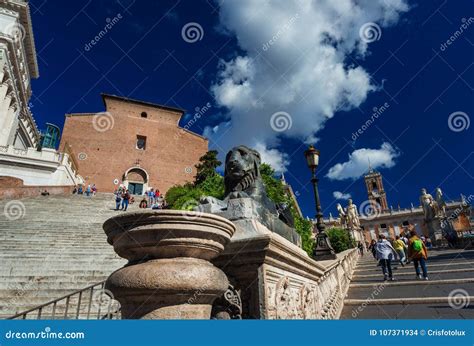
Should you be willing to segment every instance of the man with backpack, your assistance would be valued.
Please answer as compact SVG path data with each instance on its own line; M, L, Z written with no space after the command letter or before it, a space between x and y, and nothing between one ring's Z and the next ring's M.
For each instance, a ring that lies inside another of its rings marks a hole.
M417 236L416 230L410 230L410 236L408 248L408 255L411 260L413 260L417 278L420 279L428 280L428 277L426 264L427 256L427 250L425 245L421 239ZM421 275L419 266L420 266L423 274L423 278Z

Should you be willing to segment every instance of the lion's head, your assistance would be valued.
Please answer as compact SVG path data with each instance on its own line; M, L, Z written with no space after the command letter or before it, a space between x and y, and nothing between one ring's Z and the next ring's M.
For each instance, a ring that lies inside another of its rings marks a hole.
M260 154L256 151L245 146L236 146L226 155L225 166L225 171L224 175L226 191L226 195L233 191L242 191L252 186L256 180L256 179L260 177L260 173L259 169L261 161Z

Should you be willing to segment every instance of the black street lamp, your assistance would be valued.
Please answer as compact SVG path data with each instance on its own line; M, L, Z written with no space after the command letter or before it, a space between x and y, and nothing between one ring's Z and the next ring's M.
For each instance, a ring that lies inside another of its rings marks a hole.
M316 169L319 164L319 158L320 152L311 145L304 153L307 163L307 164L311 171L312 175L311 182L313 186L314 198L315 198L316 212L315 216L316 218L316 228L318 229L318 233L316 237L316 246L313 255L317 260L335 259L336 257L335 253L325 232L325 225L323 220L323 216L318 190L317 184L319 180L316 176Z

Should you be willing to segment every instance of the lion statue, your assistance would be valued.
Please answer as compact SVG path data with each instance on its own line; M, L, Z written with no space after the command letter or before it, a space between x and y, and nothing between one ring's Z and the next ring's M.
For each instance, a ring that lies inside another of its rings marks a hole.
M234 148L227 153L225 161L224 183L225 187L225 191L224 200L219 200L213 197L205 197L201 198L201 204L212 204L223 210L227 207L227 203L229 199L242 198L251 198L254 200L268 212L282 221L290 227L294 227L294 221L289 208L286 204L276 204L267 196L260 172L261 157L257 151L242 145Z

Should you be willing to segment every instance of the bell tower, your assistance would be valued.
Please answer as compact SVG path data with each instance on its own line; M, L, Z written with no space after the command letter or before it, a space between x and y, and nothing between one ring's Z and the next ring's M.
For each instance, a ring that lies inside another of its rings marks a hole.
M368 194L368 198L371 202L374 209L387 210L388 208L388 204L386 194L383 187L382 176L380 173L371 168L369 163L369 171L364 177L365 182Z

